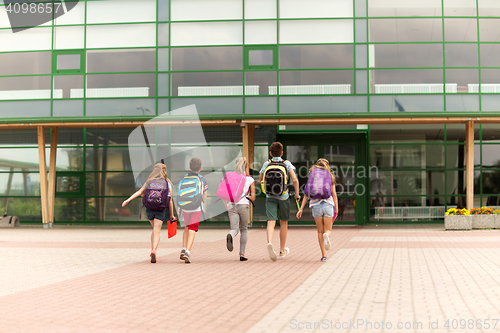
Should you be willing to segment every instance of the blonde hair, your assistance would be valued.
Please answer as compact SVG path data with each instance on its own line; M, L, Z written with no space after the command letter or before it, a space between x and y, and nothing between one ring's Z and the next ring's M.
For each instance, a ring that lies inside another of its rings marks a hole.
M171 184L172 184L170 180L168 179L167 175L166 166L162 163L156 163L153 170L144 184L143 187L146 187L148 183L152 180L159 179L164 179Z
M330 167L329 162L328 160L324 158L319 158L316 163L310 168L309 173L314 169L317 168L325 169L326 170L330 173L332 180L332 186L335 184L336 180L335 181L335 176Z
M240 174L245 175L247 174L246 170L248 165L247 160L245 157L241 157L236 160L235 167L235 171Z

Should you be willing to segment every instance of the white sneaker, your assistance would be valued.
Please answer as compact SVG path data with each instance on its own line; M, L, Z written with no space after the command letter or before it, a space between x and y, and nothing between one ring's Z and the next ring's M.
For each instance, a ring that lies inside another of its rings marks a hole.
M277 259L276 253L274 251L272 243L268 243L267 248L269 255L270 259L274 261L278 260Z
M285 248L285 252L280 252L280 258L283 258L290 253L290 249L286 247Z
M327 233L324 233L323 236L325 249L326 251L330 250L331 246L330 238L329 237Z

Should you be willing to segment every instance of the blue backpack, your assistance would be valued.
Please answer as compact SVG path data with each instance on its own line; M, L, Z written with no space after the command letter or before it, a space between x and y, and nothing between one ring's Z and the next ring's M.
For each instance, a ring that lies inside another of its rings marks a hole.
M180 181L178 186L177 203L179 207L183 210L194 210L201 206L203 194L203 187L202 176L198 174L186 174Z
M169 201L169 190L167 181L163 179L156 179L149 181L145 189L144 195L142 200L143 206L150 210L159 211L163 211L168 207Z
M312 199L328 199L332 194L332 180L330 172L328 170L320 168L314 168L309 175L308 180L305 186L304 191L305 195Z

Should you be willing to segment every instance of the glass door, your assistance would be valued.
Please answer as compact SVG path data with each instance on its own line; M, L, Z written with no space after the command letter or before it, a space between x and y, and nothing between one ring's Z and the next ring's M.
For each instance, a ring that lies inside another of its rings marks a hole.
M279 134L278 139L284 146L284 158L290 161L296 168L296 172L301 189L305 186L310 168L319 158L327 158L336 177L336 190L338 198L339 213L335 224L365 224L367 220L367 202L369 194L368 183L369 173L367 169L366 133L341 133L329 134L293 133ZM290 221L294 223L314 223L311 212L307 205L302 218L299 222L295 217L297 205L292 203Z

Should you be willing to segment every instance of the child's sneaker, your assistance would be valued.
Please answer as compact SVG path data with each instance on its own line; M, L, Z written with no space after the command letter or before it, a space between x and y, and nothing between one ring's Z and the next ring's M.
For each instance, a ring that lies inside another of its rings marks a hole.
M191 263L190 258L190 253L186 251L184 255L185 264L186 263Z
M267 248L269 256L272 261L276 261L277 259L276 253L274 251L272 243L268 243Z
M330 239L327 233L324 233L323 236L324 242L324 246L326 251L329 251L331 247L331 244Z
M185 260L185 256L186 250L184 249L182 249L180 255L180 260Z
M322 262L326 262L327 261L327 257L322 257L320 261Z
M280 251L280 258L283 258L290 253L290 249L286 247L285 246L285 251L283 252Z

